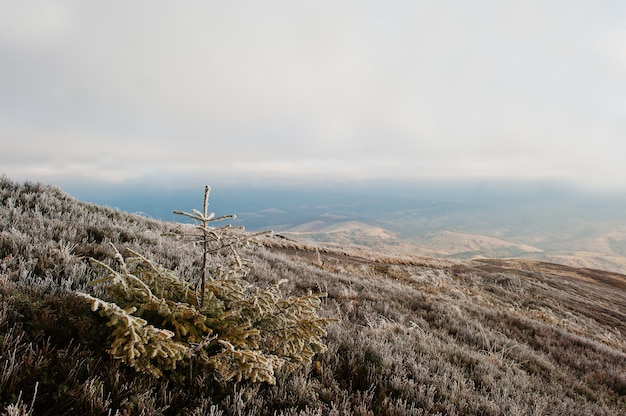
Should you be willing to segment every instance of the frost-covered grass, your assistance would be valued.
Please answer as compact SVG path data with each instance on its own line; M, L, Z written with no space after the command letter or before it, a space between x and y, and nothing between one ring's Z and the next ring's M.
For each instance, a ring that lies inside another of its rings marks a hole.
M622 414L626 406L626 277L523 261L449 261L407 257L396 258L363 251L329 249L272 238L262 247L250 247L240 253L251 261L248 280L263 287L288 278L284 291L296 295L325 292L322 314L338 320L328 327L327 352L315 357L312 364L298 373L278 373L276 385L261 383L219 383L211 373L198 374L191 380L180 377L155 378L115 364L106 353L108 332L104 321L73 293L94 290L89 283L102 273L89 265L88 256L108 263L112 254L108 244L132 248L195 284L199 281L200 249L186 243L187 226L160 222L77 201L56 188L32 183L18 184L4 177L0 184L0 407L2 414L166 415L356 415L487 414L499 415L556 414Z

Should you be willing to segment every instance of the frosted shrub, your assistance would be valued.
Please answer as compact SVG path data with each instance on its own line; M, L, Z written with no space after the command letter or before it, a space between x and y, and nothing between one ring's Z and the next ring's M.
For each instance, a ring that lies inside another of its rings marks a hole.
M106 294L104 300L86 293L78 293L102 316L108 318L112 341L108 351L116 361L128 365L136 370L158 377L179 367L196 365L212 370L221 381L237 381L246 380L275 384L275 371L283 367L291 369L311 363L313 356L326 350L323 340L330 319L318 317L321 295L285 296L280 288L282 281L264 288L255 287L244 280L247 272L246 263L237 253L236 248L251 242L256 237L228 226L218 228L210 227L210 223L235 216L216 217L207 211L209 191L206 187L203 213L196 210L191 213L175 212L198 221L200 236L193 239L202 246L202 277L199 289L175 275L173 271L153 262L135 251L126 248L129 254L126 258L112 244L117 267L113 267L92 258L92 264L108 272L105 277L95 280L92 284L105 286Z

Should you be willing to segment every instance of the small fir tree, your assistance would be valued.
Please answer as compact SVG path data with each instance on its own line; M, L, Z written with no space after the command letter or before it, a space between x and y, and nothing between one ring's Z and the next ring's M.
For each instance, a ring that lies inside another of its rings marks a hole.
M258 234L251 235L229 225L217 228L209 226L213 222L235 217L230 215L217 218L207 210L210 188L206 186L203 213L193 209L193 213L174 212L196 220L200 236L193 240L201 244L203 257L201 279L199 290L170 270L129 249L126 259L113 245L117 267L111 267L100 261L91 258L92 263L109 273L92 284L106 287L106 300L84 293L77 293L91 304L92 309L108 319L112 342L108 351L116 361L126 364L138 371L161 377L165 372L176 370L180 364L191 366L192 362L213 370L217 378L224 381L248 380L275 383L275 371L282 367L293 369L311 362L315 354L325 351L326 347L323 340L330 319L318 316L321 295L285 296L280 287L284 280L265 288L255 287L244 280L248 270L246 261L239 256L237 248L252 242Z

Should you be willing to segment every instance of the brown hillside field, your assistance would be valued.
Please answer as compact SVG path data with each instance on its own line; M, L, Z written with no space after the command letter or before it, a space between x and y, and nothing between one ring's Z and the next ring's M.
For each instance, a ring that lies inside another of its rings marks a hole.
M198 281L201 250L186 242L191 226L156 221L77 201L56 188L34 184L17 184L3 177L0 194L0 414L165 415L591 415L623 415L626 408L626 281L625 275L531 260L509 259L454 260L406 255L394 256L383 250L332 247L275 236L262 237L261 243L240 250L249 270L247 281L262 288L287 278L282 290L290 294L324 293L319 315L332 319L325 341L328 350L315 356L311 365L294 372L283 370L276 375L276 384L220 381L210 372L199 374L186 367L167 372L158 379L113 362L106 351L109 333L105 322L75 295L76 290L98 294L91 282L102 275L86 261L90 257L109 263L112 252L109 243L136 251L192 283ZM216 254L210 262L224 262Z
M398 232L356 221L326 222L320 219L302 225L281 230L281 234L298 240L311 241L336 247L358 247L380 252L393 253L401 255L417 255L457 259L498 258L516 258L563 264L571 266L621 272L626 269L626 253L622 247L626 234L620 225L614 224L609 227L605 224L600 224L597 231L582 236L574 237L563 231L525 233L519 229L517 235L500 238L497 227L477 233L448 230L444 224L437 229L415 235L400 236ZM403 225L392 217L390 223L396 229L402 229ZM576 226L584 227L584 220ZM572 234L576 234L574 225ZM612 231L605 231L607 227Z

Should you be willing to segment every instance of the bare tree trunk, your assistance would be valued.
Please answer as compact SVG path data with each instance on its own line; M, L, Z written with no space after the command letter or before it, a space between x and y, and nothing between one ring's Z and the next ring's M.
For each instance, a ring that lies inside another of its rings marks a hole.
M202 308L204 304L206 284L207 264L208 240L208 202L210 187L207 185L205 188L203 208L203 218L202 222L203 226L203 262L202 269L201 292L201 296L199 302L199 307Z

